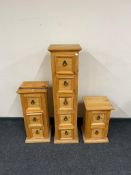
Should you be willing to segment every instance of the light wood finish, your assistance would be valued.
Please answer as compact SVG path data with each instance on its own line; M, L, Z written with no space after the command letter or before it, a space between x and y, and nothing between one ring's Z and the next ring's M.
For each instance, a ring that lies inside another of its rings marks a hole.
M61 126L68 125L66 126L71 125L73 124L72 119L73 118L71 114L64 115L60 114L62 115L59 115L59 122Z
M19 88L18 87L17 93L20 94L21 101L24 119L25 128L26 132L26 138L25 142L27 143L50 142L50 130L49 125L48 106L47 102L48 94L48 82L38 82L40 81L35 82L31 81L32 82L23 82Z
M58 92L61 93L73 93L74 88L75 84L75 77L73 76L68 75L70 76L65 75L67 76L59 76L61 75L57 76L57 81L56 86L58 87L56 87Z
M61 139L72 139L73 137L73 130L66 129L62 129L61 132Z
M107 137L109 125L110 116L111 110L113 110L112 104L111 103L108 99L107 97L103 96L96 96L92 97L85 97L83 98L84 102L84 113L83 124L82 128L83 136L84 143L105 143L109 142L108 138Z
M50 45L48 49L51 53L51 62L52 70L53 90L54 111L55 119L55 134L54 143L78 143L77 118L77 109L78 89L78 58L79 52L81 48L78 44L72 45L68 44L64 45L59 45L55 44L57 45Z
M19 91L21 89L27 89L25 90L30 89L42 89L40 90L48 88L48 81L24 81L20 86L18 90Z
M113 109L112 105L106 96L96 96L90 97L92 96L86 96L88 97L84 97L83 99L85 106L86 110L89 110L87 111L92 110L100 110L98 109L103 110L112 110Z
M26 119L27 117L28 126L41 126L39 125L44 124L44 120L43 122L44 116L43 117L42 113L34 113L28 114L27 112Z
M52 52L57 52L58 50L58 52L62 51L66 52L64 51L77 51L77 52L81 50L81 48L79 44L53 44L49 46L48 50Z

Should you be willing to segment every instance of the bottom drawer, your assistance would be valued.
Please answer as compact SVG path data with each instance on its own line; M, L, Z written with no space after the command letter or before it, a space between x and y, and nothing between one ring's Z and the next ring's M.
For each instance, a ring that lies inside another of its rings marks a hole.
M34 128L30 128L30 133L32 138L43 138L44 136L44 131L42 127L38 127Z
M103 128L92 128L91 131L91 137L94 138L103 138L104 137L105 129Z
M73 137L73 130L69 129L62 129L64 130L60 130L60 139L72 139Z

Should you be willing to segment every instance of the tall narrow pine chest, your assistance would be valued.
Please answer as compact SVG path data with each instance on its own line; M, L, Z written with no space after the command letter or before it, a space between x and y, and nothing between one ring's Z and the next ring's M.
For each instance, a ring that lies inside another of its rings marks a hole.
M55 123L55 134L54 143L78 143L77 118L77 110L78 90L78 60L79 52L81 48L79 44L72 44L74 45L69 44L59 45L60 44L56 44L54 45L50 45L48 49L51 53L51 59L53 90L54 111Z

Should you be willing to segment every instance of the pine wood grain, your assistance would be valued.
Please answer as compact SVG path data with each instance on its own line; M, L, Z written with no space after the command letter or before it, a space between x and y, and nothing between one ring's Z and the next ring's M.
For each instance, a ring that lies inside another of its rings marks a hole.
M78 143L77 118L77 110L78 90L78 60L79 52L81 48L78 44L76 45L50 45L48 49L51 53L51 63L52 71L53 91L54 110L55 124L55 134L54 143Z
M108 143L109 141L107 137L108 133L109 123L111 110L113 109L111 102L109 101L107 97L103 96L99 96L89 97L88 96L83 98L84 102L84 114L82 130L84 143Z
M47 100L48 96L48 82L23 82L21 86L18 88L17 93L20 94L21 103L23 112L25 128L26 132L26 138L25 142L28 143L49 142L50 140L50 129L49 125L48 106Z

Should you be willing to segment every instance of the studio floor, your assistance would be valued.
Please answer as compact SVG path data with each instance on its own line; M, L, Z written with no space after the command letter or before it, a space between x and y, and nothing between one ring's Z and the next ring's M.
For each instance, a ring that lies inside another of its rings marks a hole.
M53 142L53 127L52 130L52 134L51 143L31 144L25 144L25 136L23 120L22 118L11 118L13 119L5 118L1 118L0 121L0 175L63 175L131 175L131 119L111 119L110 123L109 138L110 143L106 144L84 144L82 138L82 134L79 125L79 144L69 144L55 145ZM77 122L81 125L81 119ZM53 124L53 118L50 123Z

